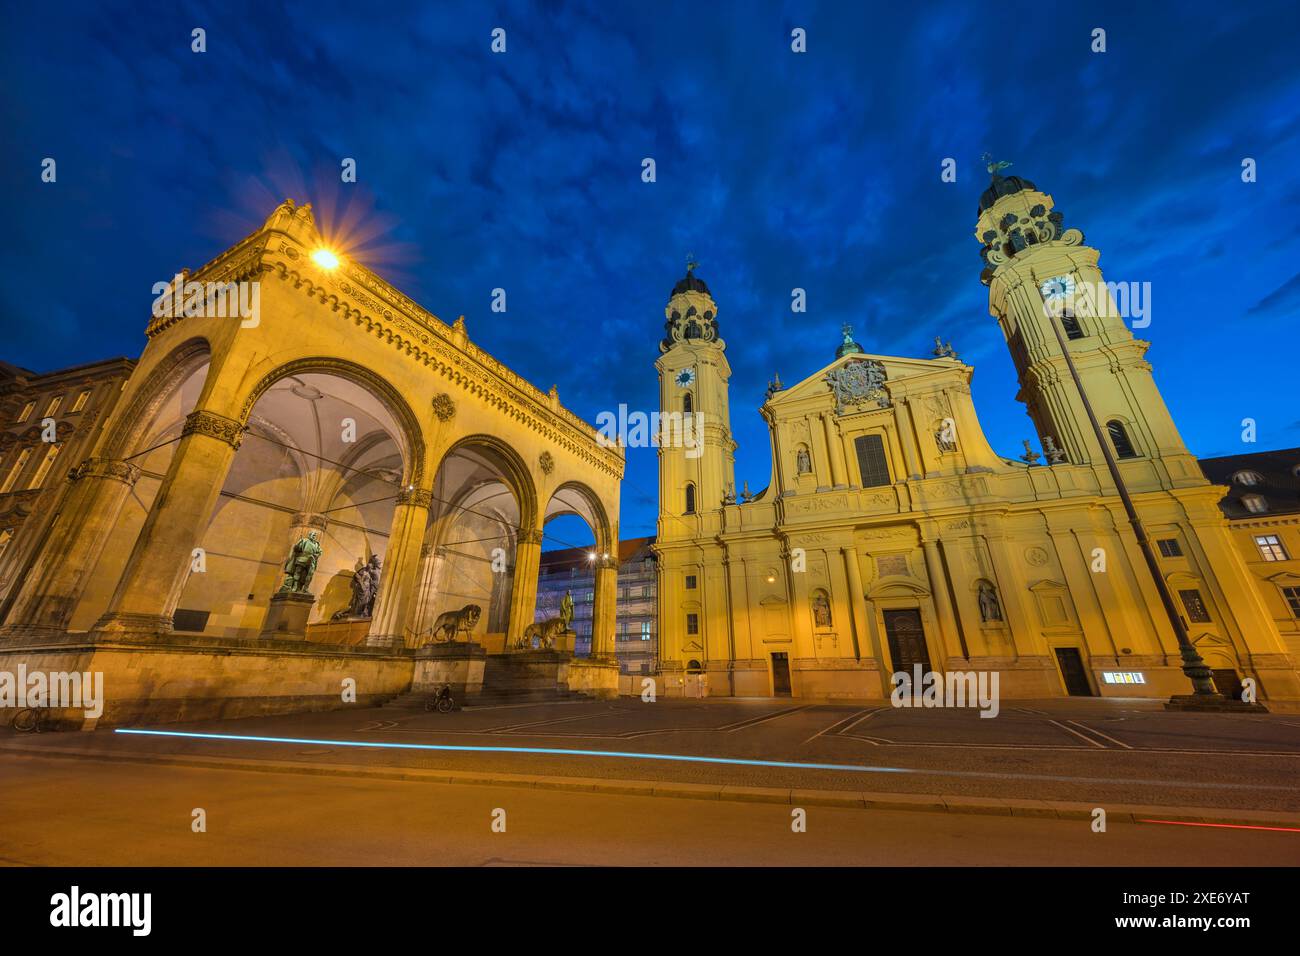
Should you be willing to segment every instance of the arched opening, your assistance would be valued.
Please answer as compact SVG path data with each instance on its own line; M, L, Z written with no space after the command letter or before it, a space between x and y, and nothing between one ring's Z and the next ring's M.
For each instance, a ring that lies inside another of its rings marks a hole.
M1137 457L1137 452L1128 435L1125 426L1119 420L1110 420L1106 427L1118 459L1129 459Z
M692 414L694 410L693 407L693 395L688 390L683 397L683 414Z
M522 528L530 527L535 513L535 494L525 466L509 446L491 436L474 436L458 442L443 458L434 477L430 521L422 554L415 617L407 643L415 646L446 639L476 641L495 654L505 650ZM463 634L445 626L451 614L463 622Z
M271 597L283 587L285 562L296 541L314 534L321 551L308 589L316 597L307 625L347 622L347 627L308 634L308 639L334 643L359 643L364 640L384 569L394 511L410 467L410 441L393 409L364 385L331 371L299 371L280 377L264 388L248 410L246 431L232 461L209 525L198 543L203 552L185 582L174 616L174 630L229 637L257 636L264 621Z
M602 504L591 490L577 483L568 483L558 488L552 495L544 511L543 551L538 581L535 621L540 624L556 619L567 620L567 629L574 633L574 656L585 657L593 653L597 626L617 626L611 621L600 622L598 614L597 570L617 563L616 545Z
M696 491L693 483L687 483L684 490L685 502L684 513L689 515L696 513Z

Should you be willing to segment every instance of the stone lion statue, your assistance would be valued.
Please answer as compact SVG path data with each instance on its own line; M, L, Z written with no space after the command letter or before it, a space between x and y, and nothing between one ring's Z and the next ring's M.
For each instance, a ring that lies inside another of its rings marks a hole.
M471 604L463 607L457 611L450 611L440 614L436 619L431 634L432 641L438 642L454 641L459 633L471 631L478 621L481 614L481 606Z
M554 647L558 636L566 630L565 623L562 617L556 617L528 625L516 645L517 649L531 649L535 637L539 649L549 649Z

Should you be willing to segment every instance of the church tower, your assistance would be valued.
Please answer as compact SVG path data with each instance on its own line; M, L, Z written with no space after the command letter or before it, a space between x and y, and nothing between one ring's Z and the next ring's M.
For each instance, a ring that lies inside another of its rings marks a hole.
M716 305L705 283L695 275L695 264L689 262L686 275L674 286L665 310L665 333L656 365L660 383L661 442L659 457L659 541L693 537L706 529L701 517L719 513L725 497L734 497L734 454L736 445L730 431L728 384L731 372L718 329Z
M989 164L993 182L980 198L976 234L986 266L980 279L989 289L989 310L1001 327L1019 376L1020 394L1046 451L1054 446L1064 454L1055 460L1100 465L1104 460L1062 353L1053 323L1058 324L1098 419L1118 460L1140 458L1161 464L1154 476L1162 486L1199 477L1199 472L1176 429L1144 357L1150 343L1134 337L1125 320L1140 328L1150 321L1150 285L1139 283L1106 283L1098 266L1099 251L1084 244L1084 235L1077 229L1066 229L1052 198L1026 179L999 174L1004 163Z

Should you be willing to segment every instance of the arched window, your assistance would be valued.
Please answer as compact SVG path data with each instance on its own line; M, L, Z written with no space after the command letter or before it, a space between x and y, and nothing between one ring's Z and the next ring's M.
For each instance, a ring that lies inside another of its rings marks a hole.
M1067 311L1062 314L1061 319L1062 325L1069 340L1074 340L1084 338L1084 333L1077 319L1072 312Z
M1125 459L1137 457L1137 453L1129 437L1123 424L1117 420L1111 420L1106 427L1118 458Z
M696 512L695 487L693 484L689 483L685 486L685 514L692 514Z
M683 413L688 414L693 413L693 399L692 395L688 390L683 397Z
M1251 486L1259 484L1262 480L1260 475L1256 472L1247 470L1237 472L1232 475L1231 479L1234 483L1246 486Z

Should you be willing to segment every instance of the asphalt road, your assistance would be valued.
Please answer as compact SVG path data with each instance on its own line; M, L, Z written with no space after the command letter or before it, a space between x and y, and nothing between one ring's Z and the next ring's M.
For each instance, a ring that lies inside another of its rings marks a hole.
M1169 713L1150 702L1107 700L1016 702L994 719L981 719L975 711L910 710L766 700L658 701L625 699L474 709L443 715L391 708L345 710L319 714L171 725L160 731L285 738L291 742L134 736L111 732L43 734L12 741L25 747L88 748L98 753L176 754L375 767L463 770L752 786L872 791L1143 805L1300 811L1300 717ZM429 750L429 746L478 750Z
M1293 865L1300 861L1300 833L1113 823L1105 833L1093 833L1088 821L807 807L806 833L792 832L792 808L784 806L475 786L391 782L369 779L88 761L11 755L3 756L4 787L0 789L0 862L7 865L128 866L197 865L454 865L465 866L588 865L962 865L1147 865L1202 866L1209 860L1231 860L1234 865ZM205 812L206 832L192 832L195 808ZM494 812L504 810L505 832L493 832Z

